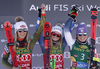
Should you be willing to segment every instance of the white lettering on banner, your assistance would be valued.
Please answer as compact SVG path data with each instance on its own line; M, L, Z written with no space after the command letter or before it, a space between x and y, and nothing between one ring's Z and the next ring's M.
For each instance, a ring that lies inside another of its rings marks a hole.
M89 24L87 24L87 27L91 27L91 25Z
M30 29L31 27L35 27L37 25L35 24L29 24ZM4 26L5 25L1 24L1 28L4 28ZM12 27L10 28L14 28L14 26L15 25L11 24Z
M1 24L1 28L4 28L4 24ZM11 28L14 28L14 26L15 25L11 24Z
M84 11L84 5L82 5L78 7L79 11Z
M37 25L32 24L29 24L29 27L35 27Z
M36 7L33 5L32 4L29 10L30 11L35 10L33 11L37 11L38 7L39 6Z
M51 10L51 6L50 5L46 5L46 11L50 11Z
M58 10L59 11L68 11L68 5L66 3L65 5L59 4L55 4L54 7L54 11Z
M37 25L35 24L29 24L29 27L35 27ZM4 24L1 24L1 28L4 28ZM11 24L11 28L14 28L14 26L15 25Z
M37 11L39 7L40 6L31 5L30 9L28 10L31 11ZM49 5L45 5L46 7L46 11L50 11L51 10L51 6Z
M2 44L3 42L7 42L7 40L5 39L1 39Z
M68 9L68 4L54 4L53 7L54 10L52 11L68 11L69 7ZM96 5L81 5L77 8L81 11L85 11L84 7L85 8L86 7L88 11L90 11L92 7L93 8L97 8L98 11L100 11L100 6ZM35 4L32 4L29 10L30 11L37 11L39 7L34 5ZM49 4L47 5L46 6L46 11L51 11L51 5ZM72 4L71 6L73 6ZM2 27L3 27L3 26L2 25Z
M1 24L1 28L4 28L4 24Z
M89 12L92 8L96 8L99 12L100 10L100 6L94 5L95 6L92 5L88 6L90 5L86 5L86 6Z

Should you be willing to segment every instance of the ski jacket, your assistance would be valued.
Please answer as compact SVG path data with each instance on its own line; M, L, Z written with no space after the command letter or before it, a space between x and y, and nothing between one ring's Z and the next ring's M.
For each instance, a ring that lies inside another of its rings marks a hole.
M27 47L19 48L20 47L16 46L16 53L17 61L19 68L21 65L21 69L25 69L29 68L27 69L32 69L31 66L32 62L31 64L32 58L32 51L34 46L36 42L39 38L44 28L45 16L45 14L40 14L42 15L41 18L39 27L35 33L34 34L32 39L30 39L31 41L30 40L30 45L29 45L31 50L29 51L28 52ZM9 47L6 45L4 48L3 56L2 60L2 64L7 67L7 68L12 69L13 65L14 64L9 63L8 60L10 54ZM20 59L20 54L22 55ZM20 52L21 50L21 53Z
M90 44L89 46L88 42L85 44L81 44L73 39L71 33L70 32L70 28L73 20L71 18L66 22L64 30L65 39L67 43L70 48L70 50L71 58L70 56L71 62L71 69L88 69L88 65L90 56Z

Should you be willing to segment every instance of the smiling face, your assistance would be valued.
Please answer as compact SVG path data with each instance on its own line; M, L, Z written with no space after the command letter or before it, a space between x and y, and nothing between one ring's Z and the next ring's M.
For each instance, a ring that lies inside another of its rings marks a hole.
M16 32L18 33L18 38L23 39L24 39L27 33L27 30L25 29L20 29Z
M87 40L87 33L78 33L77 36L79 41L84 42Z
M52 40L54 41L58 41L60 39L61 35L59 32L55 31L56 32L52 32Z

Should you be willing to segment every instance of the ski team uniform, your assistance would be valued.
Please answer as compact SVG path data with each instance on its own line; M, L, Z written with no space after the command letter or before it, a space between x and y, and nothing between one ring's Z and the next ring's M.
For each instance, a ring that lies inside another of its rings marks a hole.
M67 45L65 41L65 39L63 39L63 44L61 48L59 47L61 46L54 47L56 46L52 46L50 53L50 59L56 59L56 64L55 69L65 69L63 67L64 61L63 63L64 51L66 45ZM44 40L43 36L39 38L39 41L38 39L41 49L42 49L43 57L44 62L45 62L45 53L44 42L43 38ZM44 64L45 64L46 63L44 63Z
M64 62L63 61L64 53L63 46L61 49L60 46L55 47L57 46L52 46L50 53L50 59L56 59L56 64L55 69L64 69L63 66Z
M18 47L18 44L16 46L16 55L18 66L19 68L21 65L21 69L32 69L32 64L31 66L32 62L32 51L34 46L36 42L40 36L43 30L45 19L45 14L40 14L42 15L41 18L40 24L38 29L37 30L34 34L32 39L29 40L31 40L30 45L30 49L32 50L28 51L27 48L27 46L22 48ZM14 64L10 64L8 61L9 56L10 54L9 47L6 45L4 48L3 56L2 60L3 66L4 64L7 68L12 69L13 65ZM17 42L17 43L22 43L24 46L26 42L25 40L20 41L19 39ZM21 58L20 56L21 53Z
M72 36L69 30L73 20L70 18L65 25L65 29L64 27L65 31L64 29L64 35L66 35L65 38L69 47L71 48L70 51L71 67L71 69L88 69L88 65L90 56L90 45L87 43L89 42L87 42L83 44L76 40L76 41L72 39Z

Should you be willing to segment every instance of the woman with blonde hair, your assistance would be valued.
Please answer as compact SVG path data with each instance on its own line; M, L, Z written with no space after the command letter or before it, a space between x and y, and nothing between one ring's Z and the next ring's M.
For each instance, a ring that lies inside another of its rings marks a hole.
M50 43L51 41L50 48L50 59L51 61L52 59L55 64L52 63L52 60L50 63L50 68L53 69L64 69L63 65L64 63L63 59L64 57L64 50L67 44L65 40L65 37L63 37L63 33L62 24L58 23L56 25L52 27L50 38ZM42 33L38 41L40 45L43 55L44 64L45 65L45 53L44 42L44 38ZM37 29L38 29L39 23L37 23L36 28ZM75 9L73 9L71 13L74 13L72 12L74 11L78 11ZM75 16L73 16L75 14L72 14L72 17L70 18L75 18ZM71 26L70 30L72 28ZM74 19L73 22L74 24ZM45 66L44 67L44 69L45 69ZM70 31L71 33L71 30Z
M18 68L23 69L32 69L32 64L31 66L32 62L32 51L34 46L36 42L40 36L43 30L45 19L45 10L46 8L44 4L42 4L41 8L42 6L42 9L41 18L39 27L35 33L34 34L32 39L29 39L28 34L28 27L26 23L25 23L23 18L20 16L15 18L15 26L14 24L15 31L14 46L13 50L14 49L16 53L16 56L18 67L14 67L12 63L11 65L8 61L9 55L10 55L9 46L7 45L5 46L2 60L2 64L8 68L11 69L20 69ZM21 57L21 61L20 59Z
M63 57L64 57L64 49L65 49L65 47L67 45L64 38L62 38L62 25L60 23L57 23L55 26L53 26L51 31L50 41L51 41L51 44L50 44L50 59L52 59L52 60L55 59L56 61L55 61L55 66L54 67L55 67L55 69L65 69L63 67L64 62L63 62ZM39 40L38 40L43 54L44 65L45 65L45 49L44 49L44 38L43 38L43 34L41 34L41 36L40 36ZM53 69L51 66L50 67L52 69ZM37 24L38 25L38 24ZM38 28L38 27L37 28ZM44 66L45 67L45 66ZM45 69L45 68L44 69Z

